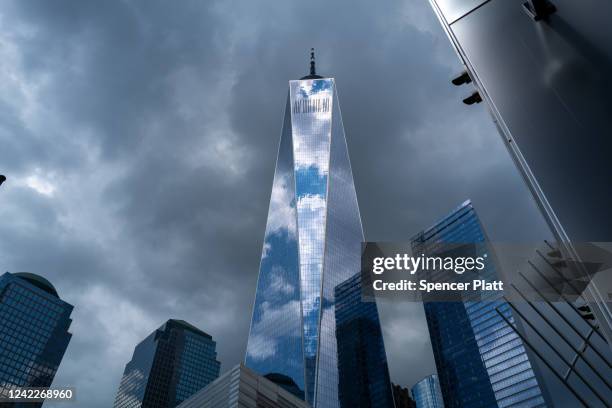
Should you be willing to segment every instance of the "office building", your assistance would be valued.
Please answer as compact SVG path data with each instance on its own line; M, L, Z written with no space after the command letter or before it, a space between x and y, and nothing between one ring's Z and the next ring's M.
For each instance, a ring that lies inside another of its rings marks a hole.
M219 377L220 363L217 359L216 345L211 336L183 320L170 319L136 346L131 361L127 363L119 387L114 404L114 408L173 408Z
M178 408L216 408L220 407L229 408L311 408L307 403L268 379L257 374L243 365L238 365L179 405Z
M482 299L477 301L469 299L464 301L423 302L445 408L508 407L541 407L547 404L521 338L506 322L514 323L514 318L508 303L504 301L502 292L482 292ZM474 244L475 256L484 258L485 266L480 277L490 280L498 275L495 255L487 244L488 240L472 203L468 200L434 225L418 234L412 240L413 253L434 256L443 250L444 244Z
M606 0L429 0L466 70L452 81L457 85L466 84L477 91L467 98L465 103L486 102L502 137L503 141L550 227L565 258L575 260L582 259L581 242L612 242L612 219L609 215L612 198L612 167L609 162L612 155L612 64L612 25L608 23L612 10L612 3ZM584 295L592 305L592 310L608 343L612 343L612 316L608 294L612 289L610 283L601 280L607 274L600 274L584 291Z
M51 283L41 276L29 273L11 273L7 272L0 277L0 396L8 394L8 390L18 387L50 387L72 336L68 331L72 321L70 317L73 306L62 300ZM30 407L42 406L42 403L26 404Z
M393 391L393 395L395 406L395 408L416 408L416 403L412 398L409 390L396 384L392 384Z
M312 59L310 75L290 82L272 191L246 356L245 365L261 375L275 373L290 377L304 393L307 401L317 408L339 408L338 373L334 288L360 271L361 244L363 235L356 195L339 105L335 80L316 75Z
M393 408L393 396L383 340L376 303L362 301L361 273L358 273L336 287L334 295L338 362L339 398L341 408Z
M442 396L440 389L438 378L436 374L432 374L417 382L411 389L411 393L416 403L416 408L444 408Z

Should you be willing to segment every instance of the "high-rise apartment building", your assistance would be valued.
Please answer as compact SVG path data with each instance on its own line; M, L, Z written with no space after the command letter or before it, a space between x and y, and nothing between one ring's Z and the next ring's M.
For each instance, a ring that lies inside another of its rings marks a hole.
M8 396L8 390L18 387L50 387L72 336L68 331L72 321L70 317L73 306L62 300L51 283L41 276L29 273L7 273L0 276L0 396ZM43 403L29 403L29 407L40 407Z
M361 244L363 233L334 78L324 78L314 73L314 61L311 61L311 75L290 82L274 179L245 362L246 366L263 375L275 373L291 378L305 394L307 401L317 408L339 408L339 389L334 288L360 271Z
M114 408L173 408L216 379L220 371L220 363L217 359L216 344L210 335L182 320L170 319L136 346L131 360L126 366L122 377L114 404Z
M543 393L522 340L506 321L514 324L514 318L509 304L503 300L503 293L493 292L483 292L481 300L423 302L445 408L532 407L546 406ZM479 219L469 199L434 225L418 234L412 240L413 253L434 256L447 244L474 244L476 256L485 258L485 268L482 272L482 277L490 280L498 276L496 260Z
M438 377L435 373L424 378L415 384L411 389L412 396L416 403L416 408L444 408L443 400L439 384Z

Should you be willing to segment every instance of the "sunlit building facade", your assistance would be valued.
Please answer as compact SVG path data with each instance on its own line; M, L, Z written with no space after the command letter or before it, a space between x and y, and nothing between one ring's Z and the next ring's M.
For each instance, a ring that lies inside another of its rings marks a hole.
M481 300L423 302L445 408L534 407L543 407L547 405L541 388L522 340L500 315L498 309L511 324L515 322L509 304L503 300L503 294L497 291L482 293ZM481 276L489 281L498 275L496 259L487 242L487 236L469 199L437 223L414 237L412 243L413 253L434 256L446 244L476 244L476 255L485 258L485 267Z
M444 405L437 375L436 374L432 374L417 382L411 389L412 396L416 404L416 408L444 408Z
M43 277L29 273L7 273L0 276L0 397L6 397L9 390L18 387L50 387L72 336L68 331L72 321L70 316L74 307L62 300L53 285ZM41 402L22 404L29 407L43 406ZM11 403L11 407L20 407L21 403Z
M334 288L360 270L360 254L363 235L356 195L334 79L318 77L311 68L311 75L290 83L275 173L245 362L246 366L263 375L274 373L289 377L304 391L307 401L317 408L339 407L336 326L334 311Z
M126 365L114 403L114 408L173 408L218 378L220 371L220 363L217 359L216 344L210 335L182 320L170 319L136 346L131 361Z

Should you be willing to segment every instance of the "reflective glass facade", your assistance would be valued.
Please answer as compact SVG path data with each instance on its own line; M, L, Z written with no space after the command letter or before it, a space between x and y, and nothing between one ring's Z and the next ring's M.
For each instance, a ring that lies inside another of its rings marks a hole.
M7 390L16 387L50 387L72 335L67 331L72 321L70 317L73 306L61 300L52 285L42 277L33 274L21 273L7 273L0 276L0 394L5 394ZM26 406L35 407L43 404L33 403Z
M429 375L414 385L411 390L411 393L416 403L416 408L444 408L444 406L437 374Z
M245 361L246 365L262 375L273 373L289 377L304 391L307 400L317 407L338 407L338 371L335 315L334 310L334 288L360 270L360 255L363 233L334 80L329 78L290 81L289 92L274 179L249 339Z
M485 301L441 302L424 302L424 306L445 407L538 407L547 406L522 341L494 309L498 308L510 322L514 322L510 307L499 292L490 292L482 295ZM441 243L477 243L477 255L486 258L483 278L489 280L497 276L495 256L490 250L484 230L470 201L467 201L435 225L419 234L413 240L413 251L418 254L435 255L437 249Z
M362 295L361 274L359 273L336 287L335 292L335 310L339 382L339 399L341 408L393 408L393 396L383 340L376 303L362 301Z
M210 336L186 322L179 320L170 320L136 346L132 359L126 366L115 401L114 408L173 408L219 377L220 364L216 359L216 344Z

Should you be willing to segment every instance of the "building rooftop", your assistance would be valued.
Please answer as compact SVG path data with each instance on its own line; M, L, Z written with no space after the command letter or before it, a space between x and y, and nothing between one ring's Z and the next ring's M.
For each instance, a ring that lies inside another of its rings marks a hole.
M178 326L182 327L199 335L201 335L210 339L212 339L212 336L198 328L187 322L183 320L179 319L169 319L166 323L166 325L171 325Z
M52 284L46 279L39 275L27 272L19 272L12 275L22 279L37 287L50 294L58 298L59 298L58 292Z

